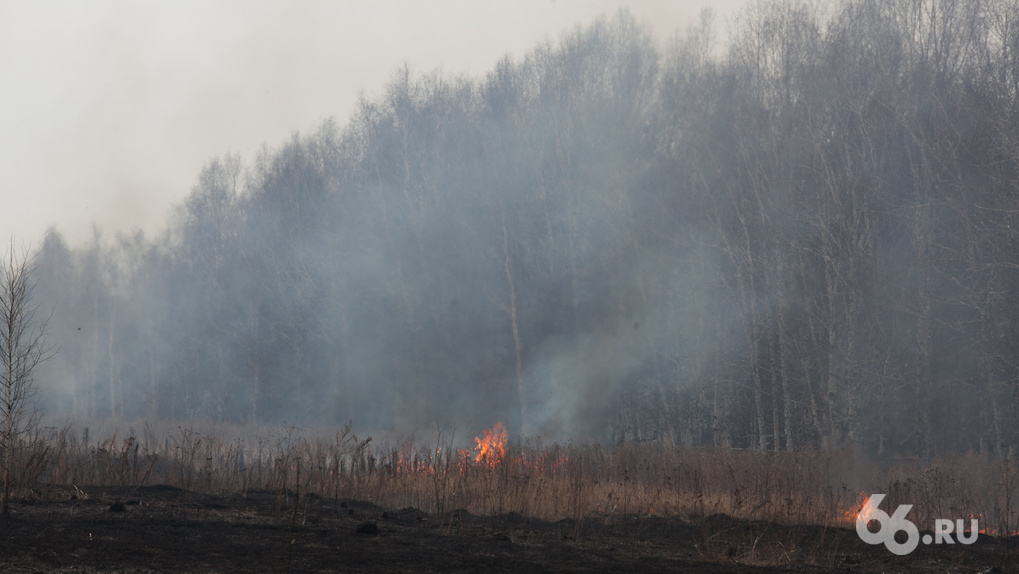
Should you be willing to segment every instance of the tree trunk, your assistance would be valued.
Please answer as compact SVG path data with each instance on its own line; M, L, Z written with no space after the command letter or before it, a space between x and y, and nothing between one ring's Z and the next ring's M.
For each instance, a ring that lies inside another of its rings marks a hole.
M520 409L521 427L524 432L529 432L524 382L522 376L522 345L518 327L517 319L516 296L508 245L508 232L504 212L502 218L503 246L505 271L509 292L509 312L511 327L515 350L515 367L517 391Z
M114 345L115 331L115 306L111 303L109 309L109 326L108 349L108 363L109 385L111 412L110 413L111 417L115 417L117 413L116 404L115 367Z

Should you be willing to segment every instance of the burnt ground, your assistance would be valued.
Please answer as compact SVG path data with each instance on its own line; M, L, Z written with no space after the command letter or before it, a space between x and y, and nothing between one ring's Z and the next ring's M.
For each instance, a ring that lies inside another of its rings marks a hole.
M5 572L646 572L666 571L707 573L726 572L1008 572L1010 551L1014 553L1019 541L982 537L971 546L921 546L908 557L895 557L882 546L865 546L852 530L740 521L721 515L691 521L653 516L606 516L549 523L512 514L486 518L455 510L442 518L412 509L382 509L370 503L307 497L294 513L293 498L269 491L222 496L184 492L172 487L153 486L134 489L97 489L51 488L35 491L35 498L16 500L9 518L0 519L0 571Z

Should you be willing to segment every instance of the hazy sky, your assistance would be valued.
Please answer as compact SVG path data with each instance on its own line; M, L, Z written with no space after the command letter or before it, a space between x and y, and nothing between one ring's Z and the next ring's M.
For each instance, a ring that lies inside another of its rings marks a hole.
M483 74L507 52L518 59L538 42L624 7L664 37L695 22L702 7L712 5L720 19L730 16L742 1L507 0L327 2L301 1L1 1L0 10L0 235L37 246L47 226L55 225L73 244L90 237L93 222L107 234L140 228L149 233L161 231L171 210L189 191L205 161L231 151L249 162L262 142L277 146L295 130L308 131L330 115L345 124L360 91L374 97L402 62L419 74L439 68L451 73Z

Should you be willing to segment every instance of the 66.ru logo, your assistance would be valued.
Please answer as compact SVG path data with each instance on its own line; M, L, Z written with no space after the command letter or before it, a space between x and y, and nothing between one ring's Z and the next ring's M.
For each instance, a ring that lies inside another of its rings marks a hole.
M907 555L917 547L921 539L919 532L915 524L905 517L914 505L899 505L891 516L877 507L887 495L883 494L873 494L864 503L856 519L856 532L865 543L874 545L883 543L889 551L897 555ZM954 522L948 519L935 519L934 536L926 533L922 538L923 544L955 544L951 535L954 526L957 539L961 544L973 544L978 538L978 519L972 519L968 535L964 530L964 519L958 519ZM907 537L905 542L900 543L895 540L895 534L900 531L905 532ZM871 521L877 521L879 526L877 532L870 532L867 525Z

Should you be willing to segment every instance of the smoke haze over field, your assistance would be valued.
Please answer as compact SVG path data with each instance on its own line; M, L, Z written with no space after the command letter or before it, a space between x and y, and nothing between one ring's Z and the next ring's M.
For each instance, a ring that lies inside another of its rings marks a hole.
M1019 157L1019 2L847 1L830 4L759 2L736 18L732 34L718 38L710 16L690 21L671 42L625 10L573 28L473 70L392 66L383 87L358 99L348 117L323 121L250 152L224 146L211 155L159 235L101 233L76 243L50 231L39 245L39 298L57 304L52 331L62 353L39 374L46 411L88 417L194 418L226 422L336 424L352 420L358 429L414 433L443 423L476 432L502 420L514 435L785 450L853 445L882 456L967 451L1008 453L1019 440L1019 348L1016 338ZM226 92L214 98L243 122L245 94Z
M165 228L171 205L182 202L203 164L211 157L229 151L250 159L264 141L274 146L295 131L309 129L326 117L347 118L361 93L377 95L394 70L405 62L421 74L440 67L450 74L483 74L506 53L519 57L538 42L605 14L611 14L624 6L664 35L695 21L700 8L711 4L722 16L743 2L589 1L422 2L391 0L378 2L128 2L3 2L0 8L0 172L4 173L0 229L36 245L48 226L55 226L75 245L91 238L93 222L108 232L142 229L151 235Z

